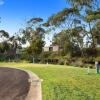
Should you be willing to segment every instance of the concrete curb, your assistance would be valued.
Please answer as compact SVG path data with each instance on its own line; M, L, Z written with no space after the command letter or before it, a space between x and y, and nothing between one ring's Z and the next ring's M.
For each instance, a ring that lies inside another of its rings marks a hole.
M28 80L30 83L30 88L25 100L42 100L42 93L41 82L44 81L40 79L37 75L32 72L31 71L18 68L14 68L17 69L24 71L29 75L30 79Z
M38 76L30 71L27 71L28 75L29 73L30 80L29 78L30 85L30 89L28 94L25 100L42 100L42 92L41 85L41 81Z

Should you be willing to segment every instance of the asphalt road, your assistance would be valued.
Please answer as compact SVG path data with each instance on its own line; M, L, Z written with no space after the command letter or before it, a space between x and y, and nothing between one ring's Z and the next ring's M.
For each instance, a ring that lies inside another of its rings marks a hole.
M28 83L29 76L26 72L19 70L11 68L8 68L0 67L0 100L25 100L26 97L29 91L30 85L29 81Z

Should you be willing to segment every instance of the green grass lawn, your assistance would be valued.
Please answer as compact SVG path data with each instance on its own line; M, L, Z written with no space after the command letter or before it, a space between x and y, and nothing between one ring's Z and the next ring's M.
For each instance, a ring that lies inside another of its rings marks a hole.
M0 63L0 66L8 66L17 67L22 69L29 70L37 74L40 78L44 80L42 83L43 95L43 100L100 100L100 76L99 74L95 74L95 70L90 70L91 73L88 76L87 71L87 69L83 68L77 68L69 66L51 65L45 65L37 64L39 65L34 64L22 63Z

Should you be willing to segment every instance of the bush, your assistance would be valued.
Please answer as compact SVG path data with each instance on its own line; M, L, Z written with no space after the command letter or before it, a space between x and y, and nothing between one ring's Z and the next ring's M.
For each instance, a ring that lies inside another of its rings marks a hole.
M76 61L74 62L70 65L77 67L84 67L84 63L81 61Z
M84 64L84 67L87 68L88 68L88 67L92 69L95 68L95 65L91 64Z
M58 64L62 65L66 64L65 63L64 59L59 59Z

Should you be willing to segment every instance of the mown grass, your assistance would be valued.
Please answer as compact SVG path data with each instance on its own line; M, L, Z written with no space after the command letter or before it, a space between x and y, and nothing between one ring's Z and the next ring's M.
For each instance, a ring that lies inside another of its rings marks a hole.
M37 74L40 78L44 80L42 83L43 95L43 100L100 100L100 76L99 74L95 74L95 70L90 70L90 74L87 74L87 69L85 68L77 68L69 66L51 65L32 64L25 63L0 63L0 66L8 66L17 67L22 69L29 70Z

